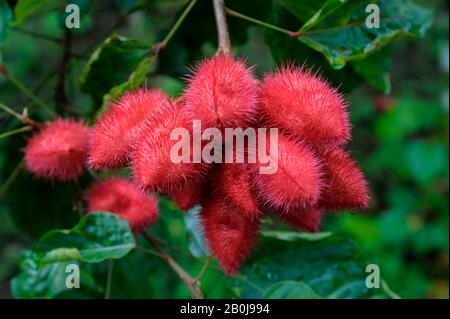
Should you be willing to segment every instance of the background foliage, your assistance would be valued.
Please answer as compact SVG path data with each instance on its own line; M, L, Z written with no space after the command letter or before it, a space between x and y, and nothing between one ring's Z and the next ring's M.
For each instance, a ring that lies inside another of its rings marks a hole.
M287 60L315 68L347 94L353 128L352 154L360 162L369 181L372 200L370 210L361 214L327 215L322 228L330 232L311 235L295 232L266 218L257 250L233 278L225 277L213 261L200 280L205 297L331 298L403 297L408 298L448 298L449 253L448 246L448 3L444 1L375 0L382 10L381 28L372 31L364 27L366 1L227 0L231 41L237 54L246 57L249 64L255 64L258 76ZM202 57L214 55L216 48L216 32L211 0L199 0L165 48L155 55L152 49L166 34L189 2L180 0L72 1L81 8L81 29L64 29L65 0L0 1L0 102L21 113L25 106L31 118L41 121L50 119L53 112L67 116L85 117L91 124L100 110L126 90L146 82L151 87L159 87L175 97L182 89L186 68ZM144 253L148 244L141 238L134 240L126 222L110 214L100 213L80 219L73 205L74 192L70 184L52 183L35 179L23 169L22 150L26 142L27 133L0 139L0 297L34 298L101 297L183 298L190 296L183 283L160 257ZM193 276L200 272L209 253L202 236L195 209L186 214L177 210L168 199L161 200L161 220L148 231L164 240L163 247ZM70 262L81 266L82 289L64 290L65 267ZM365 267L369 262L380 265L383 284L381 289L369 290L365 287ZM2 110L0 114L0 134L21 127L21 122ZM236 12L283 28L284 33L257 25L243 17L236 17ZM87 173L77 182L82 190L92 181Z

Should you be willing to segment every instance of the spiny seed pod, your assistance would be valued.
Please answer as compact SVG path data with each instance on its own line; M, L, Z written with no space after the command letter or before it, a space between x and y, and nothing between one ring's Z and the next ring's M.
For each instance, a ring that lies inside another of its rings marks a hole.
M177 206L183 211L187 211L193 207L201 203L201 201L204 196L206 192L206 182L200 178L195 178L197 179L192 179L189 183L184 185L179 188L171 190L167 195L169 195Z
M99 182L91 186L87 191L85 198L87 202L88 212L103 211L110 212L118 215L127 220L133 232L137 235L157 220L159 215L158 204L157 199L151 195L147 195L143 193L133 184L127 180L116 178Z
M350 128L345 102L341 94L322 79L304 67L298 68L290 66L279 69L276 73L267 74L261 86L261 110L270 126L280 128L292 135L312 143L321 143L342 144L350 138Z
M141 125L148 115L162 107L163 103L169 100L167 96L159 90L141 89L135 92L130 92L124 95L118 103L112 104L109 110L103 114L94 126L91 138L88 164L95 169L108 169L125 167L129 162L133 143L140 129Z
M62 181L73 180L82 174L84 170L84 164L87 158L89 135L90 129L82 123L71 119L58 119L53 122L44 125L40 132L36 133L29 141L25 149L25 163L28 170L40 177Z
M259 216L261 213L261 208L255 193L253 182L253 176L249 169L249 163L226 163L221 165L214 179L215 189L235 206L249 217Z
M203 163L193 163L192 151L189 155L188 163L178 162L174 162L172 155L172 148L176 144L191 149L191 139L189 134L189 140L175 140L171 139L171 135L174 129L185 129L185 132L190 132L190 128L186 120L179 104L171 101L165 103L159 111L154 113L147 118L136 140L133 153L132 167L135 180L138 185L150 191L156 191L170 194L174 190L179 189L193 180L199 178L203 178L209 166Z
M202 127L216 127L220 128L233 127L245 127L254 120L257 104L257 82L252 74L252 70L246 67L243 60L235 60L232 55L219 54L212 58L202 61L194 71L194 73L188 80L188 85L183 95L186 113L190 120L202 120Z
M252 250L256 243L259 226L259 218L249 218L237 209L227 204L223 198L215 196L208 201L204 206L201 212L202 223L204 227L204 232L209 246L213 254L224 268L227 275L232 275L237 269Z
M322 210L315 207L312 207L307 209L303 209L291 212L283 212L276 215L283 221L295 227L311 232L315 232L319 231L319 227L321 222L321 218L323 214Z
M309 207L315 204L319 198L321 185L322 187L320 162L317 157L305 144L295 141L278 133L278 149L272 146L270 157L277 164L277 169L274 173L268 174L262 174L256 170L255 175L255 186L259 193L261 200L276 210L288 211L292 211L301 207ZM258 169L268 165L262 163L260 157L256 166ZM268 144L266 150L270 150Z
M321 193L319 203L320 207L327 209L337 210L350 209L361 210L367 208L369 200L366 182L364 176L357 163L351 159L350 155L345 151L339 148L327 148L319 151L319 154L324 164L323 168L325 173L324 178L324 186Z

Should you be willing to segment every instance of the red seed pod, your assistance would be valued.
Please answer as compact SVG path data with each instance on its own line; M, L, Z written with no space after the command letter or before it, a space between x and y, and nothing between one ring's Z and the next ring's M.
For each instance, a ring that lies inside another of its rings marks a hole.
M261 86L261 110L271 127L277 127L294 136L312 143L323 143L342 144L350 139L350 127L346 107L346 103L341 95L324 80L304 67L299 68L288 66L280 69L275 73L267 74Z
M179 208L183 211L187 211L193 207L200 204L202 199L205 195L207 186L205 181L200 178L196 178L198 179L193 179L188 183L184 185L180 188L174 189L168 194Z
M274 173L262 174L260 169L266 166L258 156L258 170L254 171L256 189L258 190L261 200L276 210L291 211L303 207L309 207L315 204L319 198L322 183L321 178L321 165L319 160L315 154L303 143L295 141L278 133L278 145L272 145L270 148L268 143L266 150L270 150L271 155L267 158L273 161L272 165L276 165L277 169Z
M313 207L306 209L301 209L296 211L290 212L286 212L277 214L278 217L283 221L295 227L311 232L318 232L321 221L321 218L323 214L322 210L315 207Z
M188 80L188 84L183 96L185 103L186 114L190 120L202 120L202 127L216 127L220 128L231 127L245 127L254 120L257 106L257 82L252 74L252 70L246 67L243 59L235 60L232 55L219 54L212 58L202 61L194 71L194 73Z
M249 218L242 212L226 203L224 199L216 196L206 202L201 212L202 223L204 227L204 232L209 246L213 254L224 268L227 275L232 275L237 269L248 255L256 244L259 225L259 218Z
M194 163L193 154L191 146L191 128L185 118L179 103L169 101L163 105L160 111L156 112L149 116L143 125L142 129L137 138L134 147L132 163L132 169L136 183L141 187L151 191L156 191L170 194L173 190L180 189L193 180L204 178L208 169L209 165L202 163ZM181 158L174 158L181 153L172 151L182 149L188 150L184 153L188 156L185 161ZM178 135L177 131L184 134Z
M351 209L361 210L367 208L369 200L367 185L362 172L357 163L351 159L350 155L345 151L339 148L328 148L318 152L324 164L324 186L322 190L319 202L321 208L336 210Z
M154 196L144 194L133 184L127 180L116 178L99 182L91 186L87 191L85 198L87 202L88 212L103 211L110 212L118 215L125 219L129 222L131 230L137 235L149 226L157 221L159 215L158 202Z
M40 132L36 133L29 141L25 149L25 163L28 170L40 177L62 181L73 180L82 174L84 170L84 166L87 156L90 129L82 123L71 119L58 119L53 122L44 125Z
M243 212L249 217L253 217L261 215L261 209L260 204L255 193L255 188L253 184L253 175L250 170L249 165L253 165L248 163L223 163L220 167L214 179L215 188L218 193L223 195L230 203Z
M118 103L112 104L109 110L103 114L101 118L94 125L90 143L90 147L88 163L93 169L108 169L125 167L129 162L133 144L143 122L148 115L160 109L169 98L161 90L149 90L144 88L137 91L127 93L122 97Z

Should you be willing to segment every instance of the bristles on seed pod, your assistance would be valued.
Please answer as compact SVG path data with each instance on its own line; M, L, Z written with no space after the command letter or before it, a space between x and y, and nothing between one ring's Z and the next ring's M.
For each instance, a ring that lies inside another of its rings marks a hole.
M225 163L220 166L218 172L213 180L215 189L223 195L230 203L243 212L249 217L253 217L261 215L261 206L255 193L255 188L253 184L253 175L248 165L254 165L256 164L242 163Z
M88 212L104 211L116 214L127 220L133 232L137 235L149 226L157 221L159 214L158 204L157 200L154 196L144 194L133 184L127 180L116 178L99 182L91 186L87 191L85 197L88 208Z
M350 137L350 127L346 107L346 103L341 95L324 80L304 67L300 68L289 66L280 68L277 72L266 75L261 86L261 110L270 126L277 127L294 136L312 143L321 143L341 144L346 142Z
M178 188L171 190L168 194L177 206L177 207L183 211L187 211L195 206L200 204L202 200L205 195L207 186L206 182L200 178L193 178L187 183Z
M37 176L49 179L63 181L71 180L75 179L83 173L88 150L88 145L90 129L82 123L71 119L58 119L53 122L44 125L42 129L31 137L25 149L25 160L26 168Z
M259 226L259 218L249 218L243 213L234 207L227 204L223 198L215 196L205 203L201 213L202 222L206 239L213 254L224 268L227 275L232 275L239 267L243 261L249 254L256 244L257 237Z
M286 212L278 213L277 216L283 221L297 228L311 232L318 232L321 221L321 218L323 214L322 210L315 207L301 209L291 212Z
M276 165L277 169L269 174L261 174L260 169L269 165L258 158L257 169L254 173L255 179L255 185L261 199L266 204L276 210L288 211L292 211L302 207L308 207L312 206L318 201L322 184L321 177L321 165L316 155L304 144L286 137L278 133L278 147L267 145L266 150L269 155L268 149L271 153L268 158L273 162L272 165Z
M148 117L143 125L134 145L132 167L134 178L137 184L141 187L150 191L155 191L170 194L173 190L180 189L193 180L204 178L210 165L203 163L194 163L192 148L192 128L188 124L179 103L169 101L162 106L161 110L154 113ZM172 152L173 149L178 150L187 150L186 161L177 162L172 156L181 153L176 151ZM173 140L171 136L174 129L178 132L183 132L182 135L175 134Z
M252 73L252 70L246 67L244 61L240 59L236 60L232 55L219 54L210 59L206 59L200 63L194 71L192 76L188 78L188 85L183 95L186 113L190 120L202 120L202 127L215 127L219 128L234 127L245 127L254 120L257 106L257 82Z
M324 186L322 190L319 202L320 207L333 210L342 210L346 209L353 210L362 210L368 207L369 199L367 187L367 183L362 172L357 163L353 160L347 152L339 148L326 148L318 152L323 162L324 178Z
M108 169L125 167L129 162L133 144L142 124L149 114L151 114L161 108L164 103L169 99L161 90L150 90L144 88L136 91L127 93L116 103L111 104L110 109L104 113L100 119L94 125L90 143L90 148L88 162L89 166L95 169Z

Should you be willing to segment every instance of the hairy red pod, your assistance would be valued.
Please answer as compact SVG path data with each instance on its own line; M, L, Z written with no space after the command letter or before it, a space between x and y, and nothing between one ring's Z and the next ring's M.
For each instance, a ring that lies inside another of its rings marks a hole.
M216 127L220 128L233 127L245 127L254 120L257 107L257 82L252 73L252 70L246 67L243 59L235 60L232 55L219 54L210 59L206 59L199 64L194 71L192 76L188 80L188 85L183 95L186 113L190 120L202 120L202 127Z
M261 208L257 196L255 196L255 192L253 180L253 175L249 168L250 163L223 163L220 167L213 181L214 181L216 191L226 198L235 206L250 217L255 216L259 216L261 213Z
M290 66L279 69L276 73L267 74L261 86L261 110L271 127L278 127L294 136L312 143L323 143L342 144L350 138L350 128L345 102L341 94L324 80L304 67L298 68Z
M234 207L230 205L221 197L215 196L205 203L201 213L202 222L206 239L213 254L224 268L227 275L232 275L250 253L256 244L259 226L259 218L250 218Z
M127 220L134 233L138 234L149 226L157 221L159 215L158 202L154 196L145 194L139 190L136 186L127 180L116 178L99 182L91 186L87 191L85 197L88 208L88 212L104 211L116 214Z
M297 228L311 232L318 232L321 221L321 218L323 214L322 210L315 207L300 209L292 212L288 212L278 213L277 216L283 221Z
M318 201L322 184L321 177L322 174L320 161L314 153L304 144L286 137L278 133L278 150L272 148L270 157L276 160L278 168L275 173L269 174L262 174L258 171L255 171L255 185L261 199L269 206L277 210L290 211L303 207L308 207L312 206ZM258 159L258 168L266 166ZM269 146L265 149L268 150Z
M134 147L132 163L132 169L136 183L141 187L151 191L156 191L170 194L173 190L180 189L191 181L205 176L209 166L204 163L193 163L192 152L189 152L190 158L188 163L179 162L175 164L171 157L171 149L175 144L180 143L191 149L191 134L188 140L172 140L171 135L174 129L184 128L190 132L191 127L186 120L179 103L170 101L165 103L159 111L154 113L147 118L136 140Z
M82 123L71 119L58 119L53 122L44 125L40 132L33 135L25 148L25 163L28 170L40 177L62 181L73 180L82 174L84 170L84 165L87 157L90 129Z
M187 211L193 207L200 204L206 192L206 183L202 178L191 179L189 183L183 185L179 188L174 189L170 191L167 195L169 195L178 207L183 211Z
M160 109L169 98L161 90L149 90L144 88L137 91L127 93L122 97L118 103L114 103L110 107L94 125L90 143L90 148L88 162L89 166L95 169L108 169L125 167L129 162L133 144L142 124L148 115Z
M339 148L327 148L319 151L319 154L324 164L324 186L322 190L319 202L320 207L327 209L337 210L350 209L361 210L367 208L369 201L367 186L363 173L356 162L352 160L349 154L345 151Z

